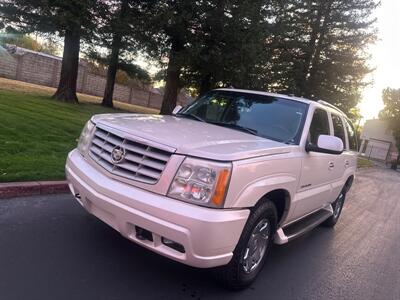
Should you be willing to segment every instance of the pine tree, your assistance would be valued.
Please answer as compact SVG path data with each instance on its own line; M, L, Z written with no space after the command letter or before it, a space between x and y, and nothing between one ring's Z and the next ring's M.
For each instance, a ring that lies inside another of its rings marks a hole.
M188 53L188 61L183 78L185 82L197 88L200 95L213 88L221 86L233 86L237 88L262 89L264 85L263 66L268 56L265 41L270 32L271 22L270 18L271 6L269 2L261 0L253 1L234 1L219 0L215 1L203 1L199 7L200 14L198 31L192 37Z
M374 0L320 0L310 1L290 0L282 2L278 5L275 35L269 46L274 49L274 53L270 71L272 75L269 83L270 87L276 90L285 90L291 93L313 99L323 99L332 103L347 112L359 102L362 89L367 84L363 79L371 70L367 65L368 55L366 51L368 45L375 41L376 34L373 24L372 12L378 6Z
M61 101L72 102L77 102L76 87L79 61L80 43L82 37L90 38L92 31L96 28L96 23L99 19L98 15L102 10L104 2L95 0L72 0L68 1L58 0L44 0L40 1L32 0L5 0L0 3L0 17L3 21L16 27L23 32L40 32L61 35L64 39L64 47L60 79L57 91L52 97Z

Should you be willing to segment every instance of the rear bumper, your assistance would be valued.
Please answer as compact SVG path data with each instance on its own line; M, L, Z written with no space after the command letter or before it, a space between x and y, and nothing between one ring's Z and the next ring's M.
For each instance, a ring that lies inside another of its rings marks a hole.
M77 150L73 150L68 156L66 167L66 174L70 189L73 195L79 194L80 198L76 197L77 201L90 213L102 220L127 238L155 252L188 265L201 268L209 268L227 264L231 259L235 247L239 239L249 214L249 210L234 210L205 208L175 200L161 195L155 194L109 178L92 166L79 154ZM138 226L151 232L153 241L137 239L136 232ZM185 250L184 254L163 244L162 237L181 244Z

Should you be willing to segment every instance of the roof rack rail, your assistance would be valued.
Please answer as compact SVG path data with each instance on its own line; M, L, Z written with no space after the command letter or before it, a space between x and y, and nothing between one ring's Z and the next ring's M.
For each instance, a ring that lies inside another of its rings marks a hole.
M327 102L322 100L318 100L317 102L321 104L329 107L339 112L345 116L347 115L341 110L335 106Z
M292 91L285 89L287 90L279 90L274 92L274 93L283 95L287 96L300 98L300 96L294 95L296 94Z

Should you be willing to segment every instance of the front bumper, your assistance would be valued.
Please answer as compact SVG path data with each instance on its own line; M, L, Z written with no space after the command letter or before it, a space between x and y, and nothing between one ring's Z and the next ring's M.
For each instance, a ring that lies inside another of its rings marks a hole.
M66 167L66 174L72 194L80 196L75 198L89 213L93 214L119 232L125 237L155 252L188 265L201 268L207 268L219 266L229 263L236 245L249 215L249 209L235 210L206 208L186 203L144 190L135 187L110 178L95 168L83 158L77 150L72 150L68 156ZM162 237L181 244L186 250L182 253L167 246L162 241ZM152 241L137 238L136 230L138 226L151 232Z

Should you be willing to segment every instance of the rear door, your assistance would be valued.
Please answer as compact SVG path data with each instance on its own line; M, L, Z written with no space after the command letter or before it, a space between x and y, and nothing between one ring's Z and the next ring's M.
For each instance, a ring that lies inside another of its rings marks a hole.
M295 207L290 219L294 220L319 209L325 206L331 197L331 183L334 178L332 173L333 155L329 154L313 152L309 152L304 155L302 165L302 169L296 196L295 199ZM308 134L307 143L317 145L318 137L321 135L330 135L331 131L328 112L324 109L316 108L313 115Z
M356 172L357 165L358 149L358 144L356 132L353 125L352 124L348 119L344 118L342 118L346 128L347 144L344 152L345 160L345 168L343 181L347 181L348 178Z
M341 155L336 155L333 157L334 163L334 167L332 170L333 179L332 184L332 194L329 202L335 201L344 185L346 179L345 178L346 169L350 166L350 161L354 160L350 157L353 155L351 151L349 151L349 143L347 139L347 135L345 127L345 123L343 119L339 114L331 113L332 124L333 126L334 135L342 140L344 147L344 151Z

